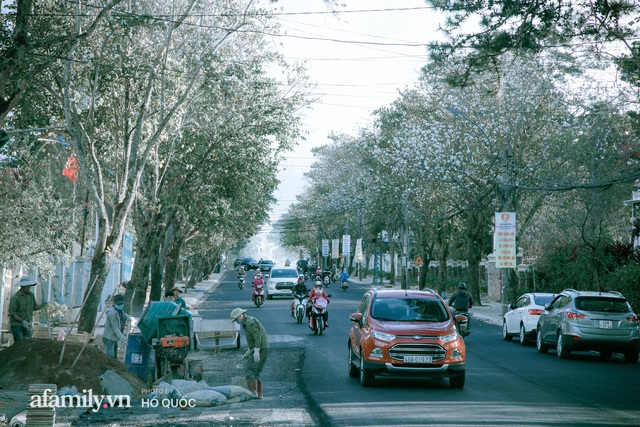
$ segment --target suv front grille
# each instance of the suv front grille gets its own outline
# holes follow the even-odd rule
[[[403,361],[405,356],[432,356],[432,360],[435,362],[445,359],[446,355],[446,350],[441,346],[434,344],[396,344],[388,350],[390,358],[397,360]]]

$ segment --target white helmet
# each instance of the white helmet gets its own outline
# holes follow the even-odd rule
[[[319,281],[315,281],[314,285],[316,286],[314,287],[320,287],[321,289],[322,285],[322,282],[318,280]]]

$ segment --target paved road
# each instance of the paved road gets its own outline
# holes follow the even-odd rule
[[[183,426],[197,427],[209,425],[240,426],[384,426],[391,425],[420,426],[424,425],[447,426],[640,426],[640,364],[624,364],[622,359],[602,360],[596,353],[575,353],[570,360],[558,360],[552,350],[547,354],[538,354],[533,346],[524,347],[515,342],[502,341],[499,326],[476,322],[471,336],[467,338],[468,368],[465,388],[461,390],[451,389],[447,380],[417,381],[378,379],[374,388],[364,388],[347,375],[347,340],[350,323],[347,316],[355,310],[366,286],[354,284],[346,293],[333,286],[328,289],[333,295],[330,307],[330,327],[323,336],[314,336],[305,324],[299,325],[287,314],[291,299],[273,299],[258,309],[249,303],[250,287],[239,291],[232,271],[207,298],[198,311],[205,318],[225,318],[235,306],[245,307],[265,325],[272,344],[272,353],[264,373],[266,399],[210,408],[141,415],[139,411],[130,413],[129,422],[112,422],[108,425]],[[242,363],[239,359],[247,346],[243,338],[241,350],[225,349],[215,356],[209,349],[210,365],[204,376],[217,380],[233,379],[242,374]]]
[[[575,353],[570,360],[558,360],[552,350],[549,354],[538,354],[533,346],[524,347],[514,342],[502,342],[499,326],[481,323],[473,324],[473,334],[467,338],[468,356],[467,381],[464,390],[452,390],[446,380],[416,381],[378,379],[375,388],[363,388],[347,375],[347,337],[350,324],[347,316],[353,311],[366,287],[355,285],[344,293],[334,286],[328,289],[333,295],[330,307],[330,327],[324,336],[314,336],[306,326],[296,324],[287,314],[289,299],[269,300],[261,309],[250,309],[265,325],[277,348],[300,347],[304,352],[304,361],[298,382],[304,386],[303,392],[307,394],[308,410],[318,425],[352,426],[397,425],[543,425],[550,426],[589,425],[640,426],[640,406],[637,402],[640,395],[640,364],[624,364],[622,359],[603,360],[595,353]],[[239,302],[235,292],[229,291],[219,303],[230,307]]]

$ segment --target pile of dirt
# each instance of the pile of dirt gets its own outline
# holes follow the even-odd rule
[[[142,396],[142,390],[149,388],[139,377],[129,371],[123,363],[115,359],[109,358],[105,353],[94,346],[87,345],[75,366],[70,368],[74,361],[84,345],[76,343],[67,343],[62,364],[58,367],[63,342],[44,339],[27,339],[16,343],[4,350],[0,351],[0,386],[6,390],[26,390],[30,384],[56,384],[59,389],[65,386],[76,386],[79,392],[91,389],[98,395],[102,392],[99,376],[108,370],[113,370],[132,386],[136,398]]]

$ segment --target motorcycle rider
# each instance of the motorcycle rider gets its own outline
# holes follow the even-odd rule
[[[453,307],[456,312],[460,312],[467,313],[469,309],[473,307],[473,302],[471,294],[466,290],[466,285],[464,282],[460,282],[458,286],[458,290],[449,298],[448,305]],[[467,330],[471,329],[468,322]]]
[[[303,296],[307,298],[308,290],[305,284],[304,285],[305,280],[303,275],[300,275],[297,280],[296,284],[292,290],[292,294],[294,295],[294,299],[291,305],[291,317],[295,317],[294,311],[295,309],[297,296]]]
[[[330,278],[332,274],[328,266],[325,266],[321,273],[321,279],[324,283],[325,278],[328,277]]]
[[[348,280],[350,276],[346,271],[344,268],[339,277],[340,282]]]
[[[319,279],[314,284],[314,288],[310,291],[308,300],[307,305],[307,317],[311,318],[311,312],[314,298],[322,296],[327,300],[327,303],[330,302],[327,293],[324,291],[322,283]],[[329,327],[328,322],[328,310],[326,310],[324,314],[325,327]]]
[[[237,278],[239,282],[240,280],[241,279],[246,279],[246,272],[243,265],[242,265],[237,273]]]
[[[255,293],[255,288],[258,286],[264,286],[264,282],[262,274],[259,272],[254,275],[254,278],[252,282],[252,285],[254,289],[252,293],[251,300],[252,303],[254,301]]]

